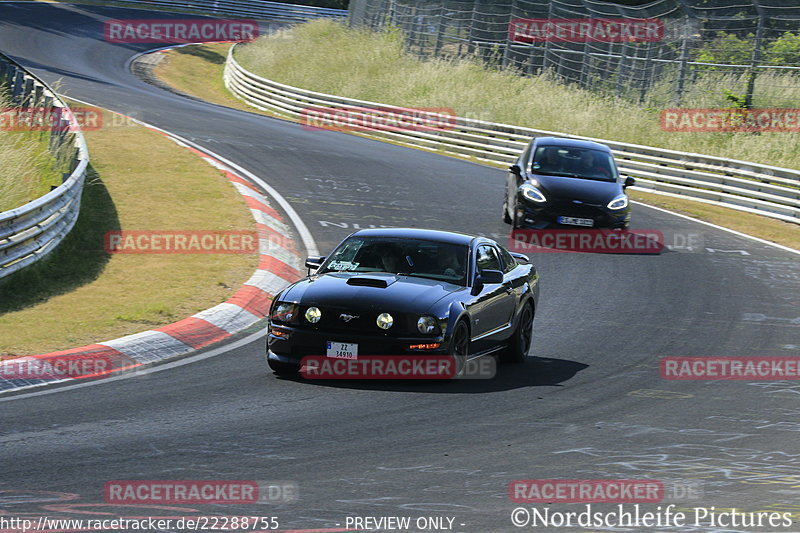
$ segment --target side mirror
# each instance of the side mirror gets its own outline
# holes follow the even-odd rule
[[[515,164],[514,164],[509,167],[509,171],[518,176],[521,176],[521,169],[519,165]]]
[[[310,256],[306,258],[305,263],[306,268],[309,269],[308,274],[310,275],[312,269],[316,270],[320,267],[325,260],[327,256]]]
[[[526,264],[530,263],[530,260],[528,256],[524,254],[513,252],[509,252],[511,256],[521,263]]]
[[[476,285],[479,284],[483,285],[488,284],[498,284],[503,283],[504,279],[504,273],[498,270],[484,270],[479,272],[475,279]]]
[[[635,185],[635,181],[634,177],[626,176],[624,182],[623,188],[626,188]]]
[[[483,270],[476,275],[472,290],[472,295],[477,295],[483,288],[487,284],[501,284],[504,280],[504,276],[502,272],[498,270]]]

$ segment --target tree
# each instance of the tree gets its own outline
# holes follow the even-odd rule
[[[748,34],[746,39],[742,39],[731,33],[723,32],[719,32],[714,39],[703,44],[703,46],[696,50],[694,54],[694,60],[701,62],[727,64],[749,64],[753,51],[753,42],[755,38],[753,34]]]
[[[800,66],[800,33],[796,34],[789,32],[785,32],[781,37],[770,43],[767,49],[766,57],[769,63],[775,65]]]

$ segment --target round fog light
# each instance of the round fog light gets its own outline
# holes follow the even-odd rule
[[[417,323],[418,331],[423,334],[430,334],[435,332],[437,326],[436,319],[432,317],[428,316],[423,316],[419,318]]]
[[[393,323],[393,317],[388,313],[381,313],[377,318],[376,322],[378,326],[382,329],[386,330],[392,327]]]
[[[321,311],[316,307],[309,307],[306,312],[305,315],[306,320],[311,323],[318,323],[321,318]]]

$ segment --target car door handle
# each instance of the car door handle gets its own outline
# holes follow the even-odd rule
[[[510,295],[511,294],[514,292],[514,288],[512,287],[507,287],[506,289],[506,293]]]

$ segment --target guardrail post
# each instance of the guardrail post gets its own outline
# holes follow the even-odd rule
[[[685,90],[685,86],[689,56],[689,40],[688,33],[685,27],[681,35],[681,44],[679,69],[673,105],[680,105]],[[686,17],[686,25],[688,28],[688,17]]]
[[[16,105],[20,105],[20,98],[23,93],[24,85],[24,80],[25,76],[24,72],[20,70],[16,70],[14,77],[12,86],[11,95],[13,100]]]
[[[14,77],[16,72],[16,67],[12,64],[7,64],[5,72],[3,78],[3,84],[5,85],[5,89],[10,93],[11,93]],[[2,63],[2,60],[0,60],[0,63]]]
[[[396,24],[396,9],[395,0],[389,0],[388,15],[388,19],[387,24],[393,28]]]
[[[39,107],[42,101],[43,97],[44,87],[39,84],[35,84],[33,94],[32,101],[31,103],[32,107]]]
[[[445,17],[444,19],[445,9],[444,0],[441,0],[441,2],[437,19],[438,19],[438,23],[436,32],[435,37],[433,49],[433,56],[436,57],[439,55],[441,48],[441,41],[444,33],[445,27]]]
[[[26,75],[23,90],[23,105],[26,107],[32,107],[32,102],[34,94],[33,92],[35,85],[34,80],[30,77]]]
[[[472,55],[475,51],[477,45],[474,42],[474,34],[476,21],[477,11],[477,6],[478,0],[473,0],[473,8],[468,29],[467,40],[467,54]]]
[[[620,56],[617,70],[616,75],[616,82],[615,93],[617,97],[621,97],[623,93],[624,87],[623,78],[624,80],[627,55],[627,43],[621,43],[620,50]]]
[[[750,109],[753,104],[753,96],[757,72],[757,67],[761,57],[761,51],[764,27],[765,23],[763,9],[756,1],[756,8],[759,13],[758,22],[750,64],[746,77],[747,80],[744,107]]]

